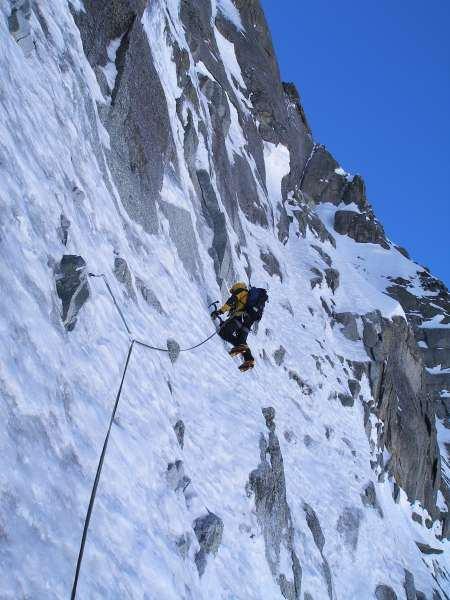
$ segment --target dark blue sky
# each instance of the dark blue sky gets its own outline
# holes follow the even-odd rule
[[[450,285],[450,2],[446,0],[407,0],[368,0],[262,0],[273,38],[283,80],[294,82],[297,86],[316,141],[325,144],[343,168],[353,173],[359,173],[365,178],[368,196],[389,237],[395,242],[406,247],[414,260],[429,267],[434,274]]]

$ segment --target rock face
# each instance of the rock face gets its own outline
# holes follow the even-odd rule
[[[440,281],[435,278],[425,269],[418,268],[416,276],[426,293],[418,295],[414,291],[414,285],[412,281],[401,277],[391,278],[392,284],[387,288],[387,292],[401,304],[413,330],[425,368],[425,388],[433,402],[436,414],[440,421],[443,428],[450,429],[450,326],[450,295],[446,286]],[[448,506],[450,502],[450,446],[445,440],[441,447],[443,469],[440,488]],[[448,521],[448,510],[442,514],[444,537],[448,537],[450,533],[444,524]],[[431,422],[435,420],[430,416]]]
[[[61,241],[64,246],[67,246],[68,239],[70,226],[70,221],[66,218],[64,214],[61,214],[60,219],[60,225],[58,228],[57,232],[59,237]]]
[[[407,600],[416,600],[417,596],[417,594],[414,582],[414,578],[413,574],[409,571],[405,569],[405,576],[404,587],[406,595]]]
[[[375,591],[375,596],[377,600],[397,600],[397,596],[395,592],[389,586],[381,584],[382,585],[378,585]]]
[[[444,284],[435,278],[427,270],[419,269],[416,274],[427,295],[415,295],[411,281],[401,278],[395,278],[387,289],[388,293],[401,304],[413,329],[426,369],[426,386],[433,399],[438,417],[442,420],[445,427],[450,428],[450,395],[446,393],[450,390],[450,358],[450,293]]]
[[[281,345],[280,346],[274,353],[274,359],[277,366],[281,366],[283,364],[286,353],[286,349]]]
[[[449,460],[446,433],[450,402],[450,304],[447,288],[387,238],[367,199],[363,178],[346,173],[324,146],[314,140],[295,85],[282,82],[268,29],[259,0],[142,0],[65,2],[8,0],[0,6],[0,121],[3,127],[0,148],[0,289],[0,367],[0,445],[4,454],[0,500],[0,552],[7,576],[1,580],[4,598],[66,598],[98,456],[126,354],[129,331],[161,352],[135,344],[114,423],[76,597],[139,597],[256,600],[263,598],[311,599],[418,597],[441,597],[450,579],[445,538],[450,536]],[[248,339],[257,362],[254,371],[241,374],[217,335],[191,352],[181,352],[213,333],[208,302],[227,298],[230,285],[238,279],[268,289],[270,298],[258,333]],[[88,285],[86,261],[114,287],[114,297],[130,326],[125,333],[110,294]]]
[[[337,531],[341,536],[345,545],[349,547],[351,550],[356,551],[357,549],[358,540],[360,523],[362,518],[362,510],[350,507],[345,507],[345,508],[337,523]]]
[[[254,494],[257,518],[263,533],[266,551],[266,558],[273,576],[279,585],[283,597],[289,600],[296,600],[300,598],[301,588],[302,570],[295,550],[294,533],[290,509],[286,497],[286,488],[283,461],[278,438],[275,433],[275,411],[271,406],[262,410],[268,431],[268,439],[261,433],[260,444],[260,466],[250,474],[248,489],[250,493]],[[283,572],[283,568],[280,564],[280,559],[282,548],[289,558],[290,566],[289,572]]]
[[[207,563],[207,556],[211,554],[215,555],[219,548],[222,539],[223,531],[223,522],[218,516],[212,513],[208,513],[206,516],[197,518],[194,523],[193,526],[200,548],[195,557],[195,561],[197,566],[200,577],[204,574]]]
[[[171,338],[169,338],[166,343],[169,356],[170,359],[173,365],[175,363],[180,353],[180,347],[177,341]]]
[[[263,267],[271,277],[275,275],[279,277],[282,282],[283,278],[280,265],[278,261],[274,255],[270,252],[261,252],[260,256],[263,263]]]
[[[364,181],[358,175],[351,177],[344,173],[335,159],[323,145],[316,144],[314,151],[311,156],[304,174],[301,187],[303,192],[316,203],[325,202],[331,202],[336,205],[343,203],[348,205],[354,203],[360,211],[364,211],[369,215],[374,214],[367,200]]]
[[[129,268],[126,260],[120,257],[115,257],[114,264],[114,268],[113,272],[117,280],[124,285],[127,291],[129,296],[134,300],[136,300],[136,295],[133,284],[133,279]]]
[[[8,20],[9,30],[18,44],[27,55],[30,54],[33,48],[33,41],[30,24],[31,12],[31,4],[30,0],[9,0],[11,8],[11,12]]]
[[[433,416],[433,407],[426,390],[426,383],[419,351],[412,331],[403,318],[395,317],[390,321],[383,319],[377,313],[365,316],[364,337],[367,352],[372,359],[369,372],[374,401],[373,409],[384,425],[378,442],[382,450],[385,446],[391,454],[389,469],[393,472],[397,482],[407,492],[409,499],[418,498],[431,514],[436,515],[436,498],[440,485],[440,458],[436,440],[436,428]]]
[[[179,446],[183,449],[184,445],[185,427],[184,423],[180,418],[175,424],[173,428],[175,432]]]
[[[293,109],[298,112],[307,132],[311,135],[312,132],[308,123],[306,115],[303,108],[301,104],[300,97],[299,93],[295,85],[291,82],[289,83],[283,82],[283,88],[285,93],[293,107]]]
[[[450,428],[450,372],[448,372],[448,362],[450,339],[448,324],[450,320],[450,297],[446,286],[434,277],[425,269],[418,267],[418,282],[426,293],[418,294],[414,290],[415,282],[399,278],[392,279],[392,285],[387,287],[387,292],[400,303],[406,314],[409,324],[413,329],[425,367],[421,394],[425,396],[431,395],[435,407],[430,407],[425,399],[423,403],[428,406],[427,419],[433,424],[435,410],[444,427]],[[386,250],[390,248],[382,226],[377,220],[367,199],[364,182],[360,177],[348,177],[339,167],[338,163],[323,146],[316,145],[306,167],[301,186],[304,198],[311,199],[316,203],[331,202],[335,204],[355,204],[359,212],[352,209],[337,210],[334,217],[334,228],[337,233],[348,236],[359,243],[370,243],[379,245]],[[345,326],[342,331],[346,337],[356,341],[359,337],[354,318],[351,313],[332,315]],[[448,503],[450,497],[448,484],[450,474],[446,468],[446,475],[441,480],[441,490]],[[441,449],[446,453],[445,466],[450,460],[450,448],[444,444]],[[408,257],[408,253],[402,248],[396,248],[404,256]],[[346,398],[342,397],[345,404],[350,403],[350,397]],[[427,327],[430,320],[434,320],[431,327]],[[314,286],[319,283],[318,279],[314,279]]]
[[[351,341],[356,341],[360,339],[358,328],[357,319],[357,315],[349,312],[343,313],[335,313],[333,315],[337,322],[343,325],[342,331],[343,335]]]
[[[141,0],[129,0],[118,3],[99,3],[94,0],[88,0],[84,5],[84,10],[73,13],[82,36],[85,53],[98,78],[104,94],[111,97],[109,106],[105,106],[102,115],[110,136],[110,151],[107,156],[109,166],[123,202],[129,214],[149,232],[156,232],[158,227],[156,202],[161,190],[165,171],[173,151],[170,123],[164,93],[152,59],[148,42],[143,27],[142,18],[146,3]],[[109,88],[103,72],[100,67],[108,65],[107,49],[113,40],[121,40],[114,61],[117,73],[112,90]],[[140,93],[142,89],[146,90],[145,94]]]
[[[89,286],[87,278],[86,263],[82,257],[74,255],[64,255],[55,271],[56,290],[62,304],[62,312],[61,317],[67,331],[72,331],[75,327],[79,311],[82,307],[89,297]]]
[[[386,241],[383,229],[380,224],[373,219],[369,219],[366,215],[352,211],[344,210],[338,210],[335,214],[334,228],[338,234],[347,235],[359,243],[372,243],[381,245],[384,248],[389,249],[389,245]]]
[[[332,291],[333,293],[338,289],[340,280],[340,276],[339,271],[333,268],[328,268],[326,269],[325,270],[325,278],[328,286]]]
[[[306,520],[309,528],[313,536],[314,542],[322,558],[322,570],[330,600],[333,600],[334,594],[331,570],[324,554],[325,538],[317,515],[312,507],[305,503],[304,508],[306,515]],[[306,592],[305,597],[306,599]]]
[[[185,475],[183,463],[181,460],[178,460],[173,463],[169,463],[167,469],[167,473],[166,473],[168,485],[176,492],[181,490],[183,492],[190,482],[190,478]]]
[[[165,312],[160,302],[155,294],[149,286],[144,283],[144,281],[137,277],[135,277],[135,281],[136,287],[140,292],[142,296],[146,303],[157,311],[161,314]]]
[[[365,487],[363,492],[361,495],[361,499],[364,506],[373,508],[378,511],[380,517],[383,517],[383,513],[377,499],[375,487],[373,482],[369,482]]]

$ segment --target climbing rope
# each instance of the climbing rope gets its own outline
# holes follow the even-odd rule
[[[112,299],[121,319],[124,324],[128,334],[131,336],[131,331],[129,327],[121,309],[114,295],[107,279],[104,274],[99,274],[89,273],[89,277],[99,278],[103,279],[104,283]],[[218,334],[221,329],[223,325],[222,321],[218,329],[209,336],[206,339],[195,345],[187,348],[183,348],[178,350],[180,352],[184,352],[189,351],[195,349],[199,347],[208,341],[213,337]],[[147,348],[152,350],[171,353],[170,348],[163,348],[154,346],[131,337],[131,341],[132,341],[139,345]]]
[[[121,380],[110,419],[108,429],[106,434],[97,468],[94,482],[84,523],[82,536],[78,556],[74,580],[71,595],[71,600],[75,600],[82,561],[90,522],[102,469],[106,453],[112,427],[115,417],[122,392],[125,379],[134,346],[138,345],[154,351],[166,352],[171,355],[171,347],[163,348],[157,347],[136,339],[130,337],[130,343]],[[89,273],[90,277],[102,278],[111,296],[115,306],[128,333],[131,337],[131,331],[110,286],[105,275]],[[197,344],[188,348],[178,349],[178,352],[186,352],[197,348],[204,344],[220,332],[223,322],[220,327],[209,336]]]
[[[107,432],[100,457],[92,490],[85,520],[81,542],[78,557],[74,581],[71,596],[71,600],[75,600],[78,582],[88,529],[93,508],[101,473],[109,439],[112,426],[116,413],[131,356],[132,351],[134,344],[134,339],[130,345],[127,356],[125,365],[122,376],[121,381],[116,397]]]
[[[89,273],[89,276],[95,278],[102,278],[109,293],[120,316],[122,321],[124,324],[128,334],[131,335],[131,331],[121,310],[119,304],[118,304],[106,277],[104,274],[99,274]]]
[[[193,346],[186,348],[181,348],[177,351],[182,352],[186,352],[197,348],[204,344],[208,341],[213,337],[218,334],[221,328],[221,327],[209,336],[205,339],[199,343]],[[147,348],[153,350],[161,351],[170,353],[172,351],[168,348],[161,348],[149,345],[137,339],[133,339],[134,342],[139,345]]]

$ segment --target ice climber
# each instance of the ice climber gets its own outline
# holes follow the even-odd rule
[[[243,372],[248,370],[254,367],[255,360],[247,343],[247,338],[253,324],[261,319],[265,303],[268,299],[267,293],[265,289],[252,287],[248,288],[246,284],[242,282],[237,282],[230,289],[231,297],[218,309],[214,310],[211,314],[211,318],[216,318],[228,311],[228,318],[221,326],[218,333],[221,338],[228,342],[233,346],[229,352],[230,356],[237,356],[242,355],[243,361],[239,368]]]

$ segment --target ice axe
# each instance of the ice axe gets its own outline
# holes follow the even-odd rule
[[[218,309],[218,305],[221,303],[219,301],[215,301],[208,305],[208,309],[210,309],[212,305],[213,306],[215,311],[219,310]],[[220,315],[217,315],[217,317],[211,317],[214,321],[214,318],[217,318],[219,321],[220,323],[219,330],[222,325],[223,325],[224,321],[221,319]]]

